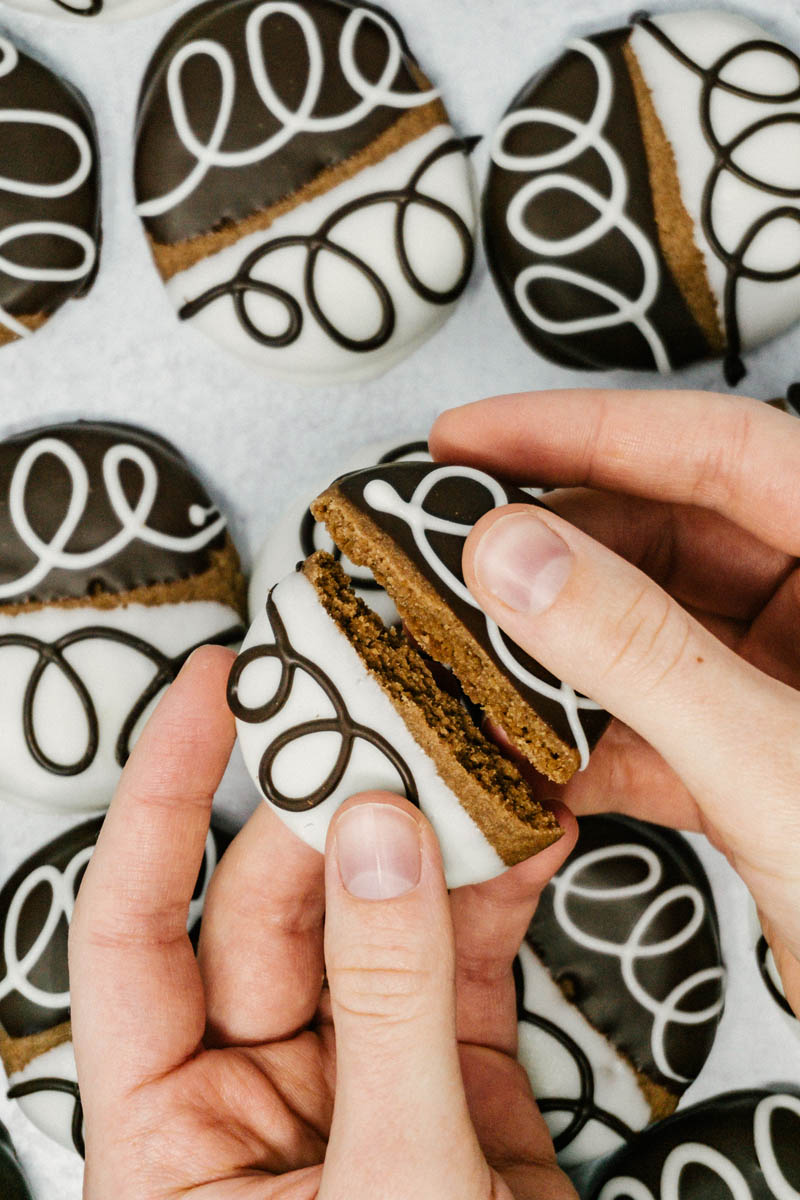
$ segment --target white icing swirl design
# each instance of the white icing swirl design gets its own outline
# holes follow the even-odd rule
[[[65,547],[82,519],[90,495],[90,482],[86,467],[76,449],[57,437],[45,437],[29,445],[16,463],[9,490],[9,506],[11,520],[18,535],[38,561],[25,575],[0,584],[0,601],[19,595],[35,587],[52,569],[81,570],[98,566],[120,552],[136,539],[163,549],[191,553],[208,544],[224,529],[226,522],[214,507],[191,506],[188,514],[191,524],[200,527],[195,535],[184,536],[169,535],[150,528],[147,524],[158,491],[158,471],[152,459],[142,448],[132,444],[120,443],[107,450],[103,459],[103,480],[109,502],[120,524],[120,530],[101,545],[84,552],[65,551]],[[71,492],[66,512],[49,542],[42,540],[32,527],[26,510],[25,496],[30,476],[38,461],[47,454],[57,457],[70,474]],[[133,508],[126,498],[121,479],[121,463],[134,462],[142,474],[142,490]]]
[[[623,980],[632,996],[653,1018],[651,1045],[654,1063],[663,1075],[680,1083],[691,1082],[672,1068],[667,1055],[666,1037],[670,1024],[699,1025],[720,1014],[723,1004],[722,996],[704,1009],[689,1011],[678,1007],[684,998],[707,983],[724,978],[724,969],[719,966],[706,968],[683,978],[662,1001],[651,995],[636,976],[637,962],[672,953],[689,942],[703,923],[706,911],[705,901],[699,889],[689,884],[678,885],[657,894],[635,923],[627,940],[621,943],[592,935],[577,925],[569,911],[570,897],[580,897],[599,904],[622,901],[657,891],[663,872],[661,861],[651,848],[634,843],[623,843],[596,849],[577,858],[552,880],[554,914],[561,927],[581,947],[619,960]],[[647,869],[641,881],[615,886],[593,886],[579,883],[579,876],[594,865],[618,858],[638,859]],[[688,922],[670,937],[657,941],[647,937],[662,911],[683,900],[689,900],[693,910]]]
[[[416,488],[410,500],[406,502],[388,482],[377,479],[367,482],[363,493],[365,502],[377,511],[387,513],[404,521],[411,531],[418,549],[437,578],[463,602],[480,611],[480,607],[464,583],[444,564],[431,545],[428,535],[432,531],[466,538],[472,529],[471,525],[433,515],[424,509],[425,500],[436,484],[446,479],[465,478],[481,484],[491,495],[497,507],[509,502],[505,490],[498,481],[478,469],[463,467],[443,467],[426,475]],[[589,699],[579,695],[566,683],[555,686],[538,677],[521,665],[511,652],[498,625],[486,615],[486,628],[490,645],[505,669],[524,686],[541,695],[560,704],[563,709],[580,756],[581,770],[588,764],[590,752],[587,738],[580,719],[580,712],[584,710],[599,711],[601,706]]]
[[[673,1148],[667,1156],[662,1169],[659,1193],[657,1199],[645,1183],[631,1176],[617,1176],[608,1181],[599,1193],[598,1200],[681,1200],[681,1178],[685,1168],[692,1165],[700,1165],[713,1172],[729,1189],[731,1200],[754,1200],[752,1191],[740,1168],[726,1155],[716,1148],[697,1141],[688,1141]],[[800,1117],[800,1099],[790,1094],[772,1094],[761,1099],[754,1110],[753,1131],[757,1162],[768,1188],[776,1200],[798,1200],[800,1192],[785,1176],[778,1162],[772,1130],[772,1118],[774,1113],[781,1110],[790,1112]]]
[[[0,110],[0,124],[45,126],[62,132],[73,141],[80,159],[70,177],[50,183],[37,183],[13,178],[0,174],[0,190],[20,196],[42,199],[57,199],[77,191],[87,179],[93,164],[93,151],[86,134],[73,120],[61,115],[41,110],[8,108]],[[0,231],[0,250],[8,244],[25,238],[56,237],[71,241],[83,251],[83,260],[73,268],[37,267],[22,265],[0,252],[0,272],[13,278],[29,282],[67,282],[81,279],[89,274],[95,264],[97,249],[92,237],[75,225],[53,220],[30,220],[10,225]],[[0,36],[0,78],[9,75],[17,68],[19,57],[16,47],[7,39]],[[31,331],[21,322],[0,307],[0,323],[18,337],[27,337]]]
[[[506,217],[509,230],[519,244],[545,259],[554,260],[585,250],[614,229],[627,239],[640,259],[643,280],[639,295],[632,298],[599,279],[551,261],[527,266],[517,276],[514,287],[517,303],[531,324],[553,335],[572,335],[630,324],[637,328],[649,345],[656,368],[662,372],[670,371],[670,361],[664,342],[647,316],[660,288],[660,268],[655,248],[639,227],[625,213],[630,186],[625,167],[617,152],[603,134],[613,98],[613,75],[608,61],[599,46],[583,38],[570,41],[567,48],[586,57],[596,70],[597,92],[594,108],[586,124],[566,113],[543,107],[531,107],[509,112],[497,127],[490,155],[497,166],[510,172],[541,172],[519,189],[510,203]],[[542,195],[560,191],[574,194],[598,214],[595,220],[576,233],[560,238],[540,237],[525,221],[525,214]],[[536,307],[529,294],[529,285],[538,280],[562,282],[599,297],[613,307],[613,311],[566,320],[549,318]],[[513,129],[528,123],[555,127],[571,136],[555,150],[536,154],[516,155],[505,149],[506,138]],[[561,170],[591,148],[601,157],[607,169],[611,193],[606,196],[582,180]]]
[[[226,48],[210,38],[198,38],[184,45],[172,58],[167,72],[167,88],[172,118],[181,142],[196,161],[182,182],[168,193],[138,204],[140,217],[157,217],[185,200],[195,190],[212,167],[241,168],[267,159],[287,145],[299,133],[328,133],[354,126],[378,105],[404,109],[425,105],[439,95],[435,88],[419,92],[396,92],[390,86],[402,62],[402,48],[395,28],[374,9],[352,8],[343,25],[338,46],[341,72],[360,99],[347,112],[325,117],[312,116],[318,103],[324,79],[325,61],[320,36],[313,19],[303,6],[290,0],[269,0],[255,8],[246,22],[245,35],[248,64],[252,80],[265,109],[281,123],[281,127],[261,142],[243,150],[222,150],[222,145],[229,128],[236,92],[236,76],[233,58]],[[278,95],[272,83],[262,49],[262,28],[266,20],[279,13],[295,21],[304,39],[309,66],[303,94],[296,108],[291,110]],[[210,58],[219,71],[220,97],[215,123],[206,143],[200,140],[190,126],[182,84],[182,72],[186,62],[201,55]],[[379,27],[386,35],[388,54],[379,78],[373,83],[363,73],[356,60],[356,43],[362,24],[367,21]]]

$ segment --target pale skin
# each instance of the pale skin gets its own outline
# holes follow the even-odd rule
[[[576,825],[568,810],[556,809],[565,834],[555,846],[488,883],[446,893],[435,836],[417,809],[389,794],[365,794],[345,804],[332,824],[325,859],[299,841],[262,805],[227,851],[210,887],[197,961],[185,932],[187,909],[202,856],[213,794],[231,749],[234,728],[223,698],[231,654],[206,647],[195,654],[154,713],[127,766],[80,893],[71,931],[72,1019],[87,1128],[86,1200],[556,1200],[575,1200],[515,1055],[517,1026],[511,965],[542,888],[575,844]],[[792,1004],[800,1000],[800,803],[800,651],[796,637],[800,542],[800,421],[753,401],[696,394],[569,392],[500,397],[445,413],[431,431],[431,450],[443,461],[468,462],[518,480],[578,488],[548,496],[551,513],[492,512],[468,538],[464,566],[468,585],[505,631],[542,663],[608,708],[615,718],[585,771],[562,789],[534,779],[536,789],[580,813],[612,809],[706,833],[728,856],[755,896]],[[346,824],[363,805],[362,817],[389,806],[409,814],[417,880],[393,896],[354,895],[344,852]],[[503,520],[500,539],[484,536]]]

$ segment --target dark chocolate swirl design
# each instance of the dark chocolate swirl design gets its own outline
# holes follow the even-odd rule
[[[565,1149],[578,1135],[589,1122],[596,1121],[610,1129],[626,1142],[635,1137],[637,1132],[619,1117],[598,1104],[595,1096],[596,1084],[591,1062],[582,1047],[565,1031],[548,1019],[528,1009],[524,1001],[524,979],[520,962],[517,958],[514,963],[514,976],[516,989],[518,1021],[527,1023],[541,1030],[563,1046],[573,1061],[578,1075],[580,1090],[578,1096],[537,1097],[537,1105],[542,1113],[563,1112],[570,1114],[570,1119],[566,1127],[553,1137],[553,1143],[557,1154]]]
[[[780,105],[800,101],[800,57],[788,47],[767,39],[751,39],[739,43],[722,54],[707,68],[701,66],[678,46],[646,13],[637,13],[631,20],[654,38],[677,60],[702,80],[699,118],[703,135],[714,156],[714,165],[704,185],[701,213],[703,231],[714,253],[725,266],[724,314],[727,348],[724,367],[726,381],[733,387],[745,377],[746,369],[741,358],[742,346],[738,308],[738,289],[742,279],[774,284],[800,276],[800,260],[779,269],[768,270],[749,267],[746,262],[748,252],[764,229],[782,220],[788,220],[800,226],[800,188],[780,186],[747,171],[736,162],[736,153],[754,137],[766,130],[785,125],[800,127],[800,113],[777,112],[748,123],[731,141],[723,142],[716,132],[712,115],[715,94],[721,92],[758,104]],[[714,205],[719,182],[727,174],[776,199],[775,206],[754,220],[733,248],[724,245],[714,224]],[[723,77],[727,69],[740,58],[756,51],[767,53],[790,65],[797,74],[797,85],[783,92],[764,92],[732,83]]]
[[[67,0],[53,0],[57,6],[70,13],[77,16],[88,17],[95,16],[102,12],[104,7],[104,0],[90,0],[90,4],[84,7],[71,3]]]
[[[130,754],[130,741],[138,722],[150,703],[166,685],[172,682],[193,651],[203,644],[233,645],[241,641],[245,631],[241,626],[233,626],[170,657],[142,638],[120,629],[97,625],[70,631],[51,643],[29,634],[17,633],[0,635],[0,651],[9,647],[21,647],[32,651],[36,656],[24,693],[22,710],[23,730],[28,751],[40,767],[52,774],[60,776],[77,776],[90,767],[99,750],[100,722],[96,705],[78,670],[66,659],[65,652],[75,645],[90,641],[112,642],[129,648],[152,662],[156,673],[134,702],[119,732],[116,743],[115,758],[120,767],[124,766]],[[85,714],[87,725],[87,739],[85,751],[70,763],[55,762],[42,748],[36,731],[35,708],[37,694],[47,669],[53,667],[69,686]]]
[[[17,1100],[45,1092],[58,1092],[72,1097],[74,1104],[71,1122],[71,1135],[74,1148],[81,1158],[85,1158],[84,1119],[83,1108],[78,1084],[71,1080],[54,1077],[42,1077],[13,1085],[8,1090],[7,1095],[8,1099]]]
[[[289,699],[297,670],[307,674],[323,691],[334,709],[335,717],[304,721],[280,734],[269,743],[260,761],[258,776],[263,793],[272,804],[287,811],[295,812],[308,811],[321,803],[342,783],[356,741],[362,740],[376,747],[397,771],[408,799],[418,806],[419,798],[413,774],[405,761],[392,745],[375,730],[353,720],[343,697],[334,683],[321,667],[294,649],[270,590],[266,605],[275,643],[254,645],[241,653],[233,666],[228,685],[228,703],[236,718],[250,724],[257,724],[270,720],[281,711]],[[294,798],[286,796],[275,785],[272,774],[275,761],[285,747],[306,736],[332,731],[340,736],[340,747],[335,763],[322,782],[305,796]],[[252,663],[264,658],[275,658],[280,665],[281,673],[275,693],[265,704],[254,707],[246,706],[239,697],[239,686],[244,672]]]
[[[795,1019],[796,1015],[782,991],[778,988],[770,973],[768,962],[770,948],[766,939],[762,934],[756,946],[756,957],[761,977],[770,995],[777,1005],[790,1017]]]
[[[251,338],[265,347],[280,348],[293,344],[302,334],[304,317],[301,305],[286,289],[253,276],[254,269],[268,257],[284,249],[301,246],[306,253],[303,281],[304,299],[311,314],[330,339],[345,349],[364,353],[379,349],[388,342],[394,332],[396,320],[395,305],[386,283],[364,259],[334,239],[337,227],[352,214],[383,204],[395,205],[394,229],[395,249],[405,280],[421,299],[438,306],[445,306],[455,302],[465,289],[472,268],[474,247],[470,230],[459,214],[446,203],[421,191],[418,185],[431,166],[445,156],[457,152],[468,154],[477,143],[478,138],[459,139],[452,138],[432,150],[415,170],[404,188],[374,192],[357,198],[339,207],[313,233],[287,235],[267,241],[247,256],[232,279],[214,286],[181,307],[179,317],[184,320],[191,319],[210,304],[226,296],[231,297],[239,323]],[[322,252],[342,260],[357,272],[373,292],[378,302],[381,315],[378,328],[371,336],[355,338],[347,335],[323,309],[318,298],[315,276]],[[458,236],[463,252],[462,269],[454,284],[447,290],[434,289],[422,280],[412,265],[406,243],[407,216],[415,205],[440,215]],[[286,327],[274,335],[260,329],[248,312],[246,302],[248,293],[256,293],[277,301],[286,311]]]

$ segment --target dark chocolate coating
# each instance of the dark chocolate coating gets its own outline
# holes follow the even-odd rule
[[[4,1126],[0,1123],[0,1196],[5,1200],[33,1200],[32,1196],[24,1177],[17,1159],[8,1133]]]
[[[0,891],[0,984],[6,979],[7,965],[3,948],[11,905],[18,890],[33,870],[49,865],[62,873],[79,852],[96,844],[104,818],[97,817],[76,827],[43,847],[21,864]],[[25,1037],[56,1027],[69,1019],[70,1009],[68,1003],[58,1009],[37,1004],[16,989],[0,999],[0,1025],[11,1038]],[[69,990],[67,951],[68,945],[68,924],[63,912],[49,940],[25,975],[33,986],[49,994],[59,995]],[[34,943],[46,923],[53,900],[52,887],[43,881],[37,884],[26,898],[20,911],[16,931],[16,958],[21,959]],[[230,842],[230,838],[215,827],[212,830],[219,857]],[[195,899],[200,895],[205,869],[205,858],[195,890]],[[82,869],[75,880],[74,895],[78,891],[83,875]],[[198,921],[189,932],[196,942],[199,930]]]
[[[85,181],[65,196],[34,196],[18,194],[13,188],[0,187],[0,232],[23,222],[59,222],[74,226],[91,236],[99,252],[101,222],[99,157],[92,113],[82,95],[40,62],[19,50],[18,64],[7,73],[0,72],[0,112],[11,109],[42,112],[70,119],[84,132],[92,149],[92,167]],[[8,179],[49,186],[70,178],[81,159],[73,138],[66,131],[35,123],[0,121],[0,173]],[[96,264],[80,279],[65,281],[51,280],[29,281],[14,277],[0,269],[0,308],[17,317],[52,313],[69,298],[83,294],[93,282]],[[77,268],[84,260],[84,249],[64,237],[49,232],[11,239],[0,249],[0,255],[24,267],[68,270]],[[0,37],[9,40],[7,32],[0,30]]]
[[[220,147],[221,151],[242,150],[259,144],[281,129],[283,123],[265,106],[254,85],[245,43],[246,22],[261,0],[212,0],[187,12],[170,29],[153,55],[140,95],[136,133],[135,186],[138,203],[166,195],[185,179],[197,162],[177,136],[167,93],[167,72],[172,58],[188,43],[200,38],[214,41],[231,53],[236,74],[235,97],[228,129]],[[250,165],[231,168],[212,166],[198,186],[181,202],[160,215],[145,218],[146,229],[157,243],[173,244],[242,219],[267,208],[298,190],[327,168],[333,167],[359,152],[397,121],[404,109],[379,105],[369,107],[363,118],[341,130],[298,132],[283,149]],[[397,30],[404,54],[391,86],[394,91],[416,93],[423,90],[416,65],[392,19],[376,6],[358,4],[353,0],[302,0],[301,6],[312,18],[321,40],[325,68],[320,94],[311,116],[328,118],[352,109],[360,98],[344,77],[339,60],[339,40],[345,20],[354,7],[372,8]],[[309,66],[305,42],[296,20],[284,14],[274,14],[261,25],[261,44],[268,76],[280,99],[291,109],[296,108],[304,92]],[[220,109],[220,72],[208,55],[190,58],[180,74],[190,126],[201,143],[207,143]],[[387,60],[387,36],[373,21],[363,22],[356,41],[356,62],[369,80],[377,80]]]
[[[655,1200],[730,1200],[743,1194],[741,1187],[735,1193],[719,1171],[737,1172],[742,1176],[752,1200],[785,1200],[786,1195],[800,1192],[800,1113],[778,1107],[772,1114],[767,1137],[758,1150],[755,1133],[755,1117],[759,1107],[772,1096],[782,1095],[797,1103],[800,1093],[794,1086],[775,1090],[745,1090],[727,1093],[684,1110],[651,1128],[610,1158],[592,1189],[592,1200],[644,1200],[643,1184]],[[780,1197],[770,1185],[770,1177],[776,1168],[782,1178]],[[683,1156],[681,1148],[685,1148],[686,1161],[675,1183],[672,1176]],[[708,1157],[709,1152],[718,1169],[698,1162],[699,1156]],[[666,1181],[662,1178],[666,1164],[673,1154]],[[638,1182],[632,1186],[626,1183],[627,1178]]]
[[[186,539],[197,534],[214,519],[209,515],[198,525],[189,520],[192,507],[211,509],[212,501],[179,452],[166,440],[132,425],[89,421],[35,428],[0,443],[0,586],[22,577],[34,567],[39,559],[26,543],[12,521],[9,494],[12,474],[26,448],[47,437],[63,441],[79,455],[89,477],[89,494],[79,522],[64,548],[67,553],[87,553],[107,543],[121,528],[103,481],[103,459],[109,449],[120,444],[131,444],[148,454],[157,470],[158,486],[146,525],[157,532]],[[224,530],[205,545],[188,553],[181,549],[160,547],[136,537],[100,564],[78,569],[55,566],[37,584],[12,596],[4,595],[0,604],[53,601],[65,598],[85,598],[99,592],[116,594],[143,586],[172,582],[201,574],[212,565],[212,551],[225,545]],[[69,471],[55,455],[47,453],[34,464],[25,492],[25,513],[36,535],[49,544],[65,517],[73,490]],[[143,489],[142,471],[136,464],[126,460],[119,465],[122,488],[128,503],[135,508]]]
[[[388,464],[351,473],[338,480],[336,485],[344,497],[388,534],[421,573],[437,590],[456,616],[524,699],[568,745],[574,746],[575,742],[564,709],[558,702],[540,694],[512,676],[501,662],[488,640],[485,615],[452,592],[432,571],[416,544],[412,531],[402,518],[375,510],[364,500],[364,489],[373,480],[383,480],[390,484],[404,501],[408,501],[421,481],[442,467],[438,464],[409,461]],[[465,475],[457,474],[435,484],[425,500],[425,511],[471,527],[487,512],[496,507],[496,502],[483,484]],[[428,536],[431,547],[447,569],[463,584],[461,557],[466,536],[450,533],[431,532]],[[519,665],[549,685],[559,686],[559,680],[519,648],[503,638]],[[582,710],[580,716],[590,747],[596,743],[609,721],[608,713],[595,710]],[[506,503],[544,506],[527,493],[512,485],[503,484]]]
[[[572,334],[555,334],[532,325],[513,293],[518,274],[532,264],[551,263],[604,282],[632,299],[640,294],[644,277],[641,260],[630,240],[615,227],[585,248],[559,257],[545,257],[519,243],[508,228],[506,215],[515,195],[532,179],[549,171],[509,171],[492,162],[483,199],[483,224],[488,261],[499,292],[518,330],[543,356],[568,367],[598,369],[624,367],[643,369],[654,368],[653,353],[640,331],[631,323]],[[625,211],[651,244],[660,263],[660,286],[647,315],[666,345],[673,368],[709,356],[710,348],[673,278],[660,249],[646,155],[633,88],[623,54],[630,30],[620,29],[589,38],[606,55],[613,78],[613,101],[602,134],[622,159],[630,184]],[[595,68],[583,54],[571,49],[537,75],[516,95],[507,112],[533,107],[555,110],[585,124],[592,114],[598,92]],[[525,221],[541,238],[557,240],[577,234],[595,220],[598,213],[577,195],[560,187],[544,193],[527,208]],[[538,279],[528,290],[536,306],[555,321],[576,320],[612,311],[612,304],[564,280]],[[508,132],[503,148],[516,155],[546,154],[562,146],[573,135],[547,124],[528,121]],[[589,147],[558,170],[590,186],[604,196],[611,194],[608,169],[596,149]]]
[[[681,982],[701,971],[720,967],[722,962],[716,911],[710,885],[698,858],[681,834],[619,815],[582,817],[578,844],[557,877],[583,857],[608,846],[636,845],[653,852],[661,865],[661,879],[639,895],[604,901],[571,893],[567,901],[567,914],[584,935],[623,945],[628,942],[639,920],[656,899],[669,890],[689,885],[699,890],[703,905],[702,919],[693,935],[669,952],[636,957],[633,967],[635,979],[656,1002],[663,1002]],[[654,1016],[627,987],[619,958],[581,944],[560,924],[554,905],[555,890],[551,883],[543,893],[526,939],[587,1020],[630,1060],[634,1067],[678,1096],[688,1085],[662,1073],[653,1057],[652,1039]],[[709,1054],[721,1013],[698,1024],[667,1023],[664,1044],[667,1060],[674,1072],[690,1081],[697,1077]],[[638,857],[620,855],[589,864],[576,875],[574,885],[603,890],[632,885],[647,878],[647,867]],[[676,937],[689,923],[694,911],[692,901],[681,895],[659,910],[642,935],[643,948]],[[722,981],[718,978],[695,985],[677,1004],[680,1011],[693,1012],[709,1008],[721,997]]]

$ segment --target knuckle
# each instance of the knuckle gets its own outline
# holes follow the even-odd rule
[[[692,624],[689,615],[665,593],[648,582],[642,585],[620,615],[615,620],[608,640],[609,657],[604,673],[605,677],[623,675],[632,681],[640,693],[656,690],[679,669],[686,659],[691,643]]]
[[[359,1018],[368,1019],[380,1024],[412,1021],[423,1013],[428,1004],[432,991],[440,985],[442,978],[441,964],[426,960],[406,946],[374,945],[366,943],[352,949],[346,958],[328,964],[328,977],[332,998],[337,1009]]]

